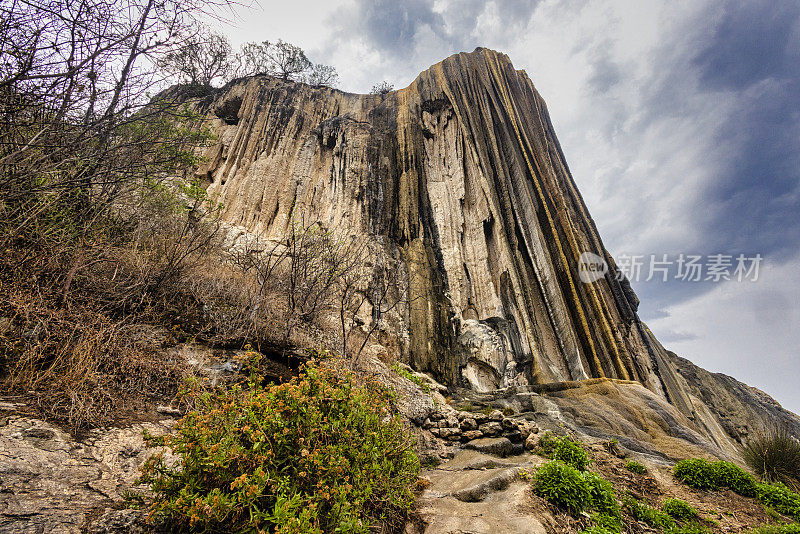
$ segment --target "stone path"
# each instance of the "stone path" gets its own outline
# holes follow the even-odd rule
[[[418,500],[418,512],[420,521],[407,527],[406,534],[495,534],[499,533],[546,534],[540,509],[534,518],[533,502],[529,484],[520,478],[521,471],[530,470],[547,460],[529,453],[504,458],[472,450],[461,450],[450,460],[433,469],[424,471],[423,475],[430,482]]]

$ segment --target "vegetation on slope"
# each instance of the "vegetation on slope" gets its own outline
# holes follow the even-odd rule
[[[340,241],[314,221],[294,225],[284,240],[270,248],[260,241],[231,251],[218,215],[224,208],[206,193],[206,184],[193,174],[205,145],[214,138],[192,96],[214,93],[210,83],[226,74],[226,44],[209,36],[199,21],[204,3],[126,0],[118,6],[89,0],[78,8],[63,0],[46,4],[16,3],[0,6],[4,61],[0,68],[0,357],[0,387],[23,398],[42,415],[78,431],[136,413],[155,400],[170,400],[187,370],[179,358],[164,358],[165,351],[180,342],[199,341],[215,347],[240,348],[248,344],[285,355],[295,344],[312,345],[301,337],[324,311],[338,311],[342,352],[355,359],[379,324],[381,312],[400,302],[388,294],[396,280],[371,264],[365,244]],[[286,79],[315,75],[314,84],[327,84],[298,48],[281,41],[248,50],[248,61]],[[374,319],[363,336],[360,329],[366,285],[370,286]],[[150,94],[171,82],[173,73],[189,84],[151,98]]]
[[[800,443],[795,439],[784,429],[779,429],[774,432],[757,436],[746,445],[743,455],[748,466],[763,480],[767,482],[780,482],[790,487],[795,491],[800,491]]]
[[[219,394],[202,394],[197,409],[179,421],[172,436],[151,438],[152,443],[168,446],[179,459],[177,464],[170,463],[163,454],[152,458],[144,467],[142,481],[150,483],[155,494],[153,510],[166,518],[172,527],[207,532],[240,532],[263,531],[312,533],[333,532],[367,533],[376,522],[400,528],[414,500],[412,490],[419,472],[419,464],[406,431],[398,417],[390,412],[391,393],[378,383],[366,380],[343,368],[331,369],[311,364],[305,367],[300,376],[285,384],[264,387],[254,376],[246,388],[235,387]]]
[[[703,491],[682,493],[679,485],[673,487],[669,497],[663,497],[665,488],[651,476],[645,466],[631,460],[622,461],[606,453],[607,446],[594,446],[593,460],[579,463],[587,467],[591,463],[597,471],[580,470],[561,459],[549,461],[530,475],[533,493],[547,500],[553,507],[551,511],[564,514],[558,517],[559,524],[563,523],[565,531],[587,534],[609,534],[640,531],[642,527],[666,534],[700,534],[718,531],[721,525],[754,528],[753,533],[771,533],[796,532],[796,524],[781,523],[760,527],[754,525],[775,521],[787,521],[787,517],[797,520],[798,495],[782,484],[760,484],[748,473],[732,463],[693,458],[679,462],[674,468],[677,481]],[[552,459],[560,444],[567,443],[566,450],[579,449],[586,453],[586,447],[575,439],[546,433],[539,439],[542,443],[535,452]],[[629,470],[629,464],[640,465],[642,469]],[[731,498],[731,493],[716,493],[729,490],[739,494]]]

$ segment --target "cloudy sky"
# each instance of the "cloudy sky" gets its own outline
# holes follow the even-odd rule
[[[728,373],[771,394],[786,407],[800,413],[800,57],[800,2],[785,0],[690,1],[642,0],[492,0],[297,0],[278,2],[262,1],[261,5],[234,10],[224,31],[234,44],[281,38],[304,48],[312,60],[336,66],[343,90],[366,93],[376,82],[387,80],[399,88],[408,85],[420,71],[451,54],[484,46],[508,53],[516,68],[525,69],[546,101],[572,171],[608,249],[617,257],[645,255],[645,273],[648,256],[702,255],[704,263],[711,254],[763,256],[757,281],[688,282],[674,279],[677,265],[670,266],[669,281],[633,281],[642,302],[639,313],[666,347],[710,370]]]

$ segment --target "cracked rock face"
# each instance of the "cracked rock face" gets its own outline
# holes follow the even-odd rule
[[[83,441],[76,441],[57,427],[36,419],[12,416],[5,419],[5,424],[0,427],[0,532],[19,533],[81,532],[91,517],[92,510],[102,511],[123,499],[123,491],[135,488],[133,484],[139,473],[139,466],[156,450],[146,447],[141,432],[146,429],[153,434],[161,434],[167,431],[172,422],[138,424],[124,429],[93,430]]]
[[[650,355],[651,339],[638,324],[635,295],[611,274],[592,284],[581,283],[577,269],[580,253],[592,251],[612,264],[570,174],[544,104],[525,72],[515,70],[506,56],[483,48],[451,57],[423,72],[409,87],[384,95],[356,95],[258,76],[225,88],[205,108],[220,140],[206,151],[207,163],[196,172],[224,204],[227,222],[267,237],[283,236],[292,221],[321,221],[325,226],[375,239],[398,264],[414,298],[400,322],[403,358],[416,369],[430,372],[448,384],[488,390],[511,385],[607,377],[639,381],[655,391],[663,387]]]

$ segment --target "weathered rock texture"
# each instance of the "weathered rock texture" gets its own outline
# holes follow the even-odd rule
[[[636,316],[638,301],[627,282],[616,280],[614,263],[604,246],[572,178],[543,101],[525,72],[515,70],[507,57],[485,48],[449,57],[424,72],[408,87],[385,95],[359,95],[283,81],[264,76],[236,81],[201,103],[220,139],[206,154],[208,161],[197,172],[224,204],[227,223],[266,237],[282,236],[294,222],[318,221],[337,231],[359,235],[378,243],[409,289],[412,299],[395,326],[402,359],[417,370],[429,372],[445,384],[486,392],[509,387],[570,382],[602,377],[637,382],[674,406],[695,429],[722,447],[730,446],[731,432],[706,403],[709,399],[688,385],[676,369],[676,363]],[[595,283],[580,282],[578,258],[586,251],[600,255],[612,269]]]
[[[133,425],[127,428],[95,429],[79,442],[58,428],[41,420],[16,416],[3,416],[0,422],[0,533],[82,533],[94,514],[99,515],[120,504],[126,491],[143,489],[134,485],[143,461],[157,451],[145,444],[142,434],[143,429],[157,435],[168,431],[173,420]],[[134,516],[113,532],[148,532],[153,530],[137,530],[132,526],[139,518]],[[109,523],[121,521],[125,516],[125,511],[109,512]]]

